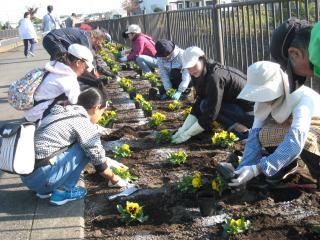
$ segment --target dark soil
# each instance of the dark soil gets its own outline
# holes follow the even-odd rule
[[[85,200],[86,204],[85,214],[86,232],[87,239],[211,239],[224,239],[222,225],[226,216],[237,218],[243,216],[252,223],[249,231],[233,239],[320,239],[315,227],[320,224],[320,193],[315,191],[298,189],[277,189],[263,185],[263,179],[253,181],[247,188],[240,191],[232,191],[228,188],[222,196],[217,198],[215,215],[210,217],[201,217],[197,202],[195,193],[186,194],[177,191],[177,183],[183,175],[193,175],[195,171],[200,171],[204,175],[209,177],[215,175],[217,163],[225,161],[229,154],[237,150],[243,151],[244,144],[239,142],[232,148],[223,149],[215,147],[210,143],[211,133],[205,133],[195,137],[183,144],[178,145],[168,144],[155,144],[155,131],[162,129],[169,129],[176,130],[184,121],[182,110],[173,112],[168,109],[169,101],[153,101],[153,112],[158,111],[166,114],[167,120],[155,130],[151,129],[140,111],[126,106],[133,104],[128,95],[117,92],[119,88],[117,83],[112,83],[107,86],[113,104],[111,108],[118,112],[118,117],[114,125],[116,129],[112,134],[103,137],[107,156],[112,157],[112,146],[122,143],[129,143],[133,150],[133,156],[121,161],[130,168],[131,173],[140,178],[136,183],[141,189],[128,197],[118,198],[114,201],[109,201],[107,197],[120,191],[116,189],[108,188],[107,181],[98,175],[91,166],[87,167],[85,173],[88,194]],[[144,213],[149,216],[149,220],[142,224],[134,223],[127,225],[122,224],[116,208],[117,203],[124,205],[127,200],[137,202],[144,207]],[[167,162],[166,158],[170,152],[182,149],[188,154],[187,162],[180,166],[174,167]],[[287,181],[298,183],[314,183],[303,163],[299,161],[301,170]],[[150,84],[145,81],[133,80],[136,87],[147,97]],[[184,101],[184,109],[190,106],[190,102]],[[133,76],[133,72],[125,72],[126,76]]]

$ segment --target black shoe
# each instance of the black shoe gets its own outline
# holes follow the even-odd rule
[[[266,177],[266,182],[272,185],[274,185],[280,182],[285,179],[289,176],[296,172],[298,168],[298,162],[299,161],[295,160],[287,166],[283,168],[277,173],[271,177]]]

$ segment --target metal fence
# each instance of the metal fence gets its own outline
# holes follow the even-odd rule
[[[18,29],[11,29],[9,30],[0,30],[0,40],[2,39],[6,39],[15,37],[19,36],[19,34]]]
[[[211,7],[196,8],[173,11],[168,11],[160,13],[146,14],[113,20],[108,20],[90,23],[95,26],[101,26],[107,29],[110,33],[115,41],[130,46],[130,42],[122,38],[121,33],[131,24],[139,24],[146,34],[150,35],[155,39],[165,38],[170,39],[183,48],[196,45],[203,49],[207,56],[223,63],[223,64],[235,67],[245,72],[249,65],[259,60],[271,60],[269,48],[272,31],[283,22],[290,17],[296,17],[301,19],[305,19],[313,23],[319,20],[319,8],[320,2],[317,0],[256,0],[254,1],[249,1],[226,4],[215,4]],[[320,86],[311,86],[317,90],[320,90]]]

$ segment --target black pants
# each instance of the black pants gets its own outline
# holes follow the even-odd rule
[[[33,53],[36,43],[34,39],[23,39],[24,45],[24,55],[27,56],[28,54],[28,43],[30,43],[30,52],[32,52]]]

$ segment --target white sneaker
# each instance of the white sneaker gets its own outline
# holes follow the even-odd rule
[[[33,52],[29,51],[28,50],[28,54],[30,54],[33,58],[35,55]]]

